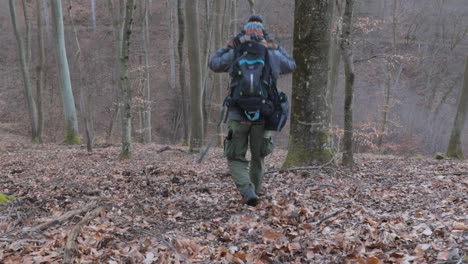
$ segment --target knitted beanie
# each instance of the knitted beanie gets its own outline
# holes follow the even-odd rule
[[[263,20],[260,16],[251,16],[248,21],[248,23],[244,26],[244,30],[245,34],[250,35],[256,34],[256,35],[264,37],[264,33]]]

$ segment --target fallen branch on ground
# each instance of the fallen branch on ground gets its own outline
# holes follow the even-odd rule
[[[24,231],[24,233],[31,232],[38,232],[43,231],[53,226],[61,224],[77,215],[79,215],[85,212],[87,212],[93,209],[97,206],[97,202],[91,202],[91,203],[81,208],[76,210],[70,211],[60,216],[59,217],[48,222],[37,225],[28,230]]]
[[[184,153],[186,153],[186,151],[180,149],[174,148],[172,148],[168,146],[164,147],[156,151],[158,154],[162,153],[166,151],[178,151]]]
[[[332,164],[334,164],[334,162],[336,158],[340,153],[336,153],[329,162],[320,166],[315,166],[297,167],[290,168],[275,170],[273,170],[265,172],[264,174],[279,173],[289,172],[305,170],[320,170]]]
[[[66,244],[64,250],[63,262],[61,262],[65,264],[69,263],[72,263],[73,261],[72,257],[74,253],[76,241],[76,239],[80,232],[82,227],[98,216],[103,209],[103,207],[97,207],[92,211],[87,213],[85,217],[74,227],[68,236]]]

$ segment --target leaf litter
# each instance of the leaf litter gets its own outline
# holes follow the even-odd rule
[[[0,154],[0,192],[21,198],[0,206],[0,263],[61,263],[67,238],[86,213],[79,213],[59,223],[53,221],[70,212],[78,211],[94,203],[104,208],[97,217],[82,227],[72,251],[74,262],[80,263],[360,263],[466,263],[468,248],[467,162],[364,154],[357,157],[357,165],[352,168],[334,167],[290,172],[278,170],[286,153],[279,150],[266,160],[268,170],[277,171],[264,176],[264,191],[260,204],[254,208],[244,205],[230,178],[220,148],[211,151],[202,164],[196,164],[197,156],[189,154],[184,148],[177,149],[156,145],[136,145],[133,158],[129,160],[119,160],[117,147],[98,148],[89,155],[84,149],[53,145],[45,145],[22,149],[8,150]],[[32,232],[32,228],[45,223],[49,224],[45,230]]]

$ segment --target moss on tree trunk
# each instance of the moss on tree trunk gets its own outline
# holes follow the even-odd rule
[[[293,76],[291,130],[290,134],[288,155],[283,167],[290,167],[328,163],[333,157],[330,138],[331,132],[331,116],[330,93],[329,88],[329,52],[331,40],[331,30],[334,1],[324,0],[295,0],[294,56],[297,64],[297,69]]]

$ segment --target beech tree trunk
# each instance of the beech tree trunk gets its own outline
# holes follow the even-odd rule
[[[223,26],[224,16],[225,0],[215,0],[213,11],[214,10],[215,32],[214,31],[215,44],[215,48],[219,48],[223,46]],[[215,117],[219,118],[222,108],[223,99],[223,95],[222,90],[223,92],[222,76],[219,74],[215,74],[213,78],[214,99],[215,103]],[[217,146],[222,146],[223,142],[223,130],[221,125],[218,125],[216,133],[217,133],[216,142]]]
[[[190,96],[191,100],[190,110],[191,114],[191,128],[190,147],[190,151],[195,153],[200,152],[203,141],[203,119],[202,102],[203,104],[202,95],[202,74],[200,60],[199,28],[198,15],[198,1],[194,0],[186,1],[186,15],[187,25],[186,32],[188,39],[187,43],[188,45],[189,61],[191,84],[191,92]]]
[[[292,102],[291,125],[288,154],[283,167],[290,167],[323,164],[330,162],[334,156],[331,146],[331,107],[329,97],[328,83],[329,65],[329,51],[331,39],[331,30],[334,4],[335,0],[295,0],[294,55],[296,60],[297,68],[293,75]]]
[[[131,84],[129,78],[128,63],[129,65],[129,58],[130,38],[132,33],[133,17],[133,12],[135,8],[134,0],[127,0],[125,7],[123,22],[121,29],[119,33],[120,34],[119,38],[121,41],[119,45],[120,54],[119,58],[120,60],[119,65],[120,71],[121,105],[122,127],[122,149],[120,155],[121,158],[129,158],[131,155],[131,134],[132,128],[131,121],[132,117],[131,112]]]
[[[354,0],[346,0],[346,5],[343,20],[343,30],[341,44],[345,73],[345,91],[344,114],[344,131],[343,144],[344,142],[343,164],[349,166],[354,164],[353,149],[353,109],[352,111],[355,78],[353,53],[352,49],[353,49],[351,37],[353,10]]]
[[[112,88],[114,92],[115,100],[114,105],[110,108],[111,115],[109,119],[109,124],[107,128],[106,137],[106,142],[110,143],[111,141],[113,129],[119,115],[118,115],[121,109],[120,104],[120,90],[121,92],[120,83],[120,49],[121,37],[120,33],[124,16],[125,8],[125,4],[124,0],[119,0],[119,7],[117,15],[112,0],[108,0],[107,2],[109,10],[111,14],[112,20],[113,32],[114,42],[113,40],[115,56],[115,61],[112,73]]]
[[[59,68],[61,87],[61,92],[66,122],[66,132],[65,143],[70,144],[78,144],[81,142],[79,135],[77,117],[75,106],[75,102],[73,94],[68,61],[67,56],[65,43],[62,4],[61,0],[52,0],[52,12],[54,24],[54,32],[55,46]]]
[[[11,19],[13,26],[18,46],[18,55],[23,78],[25,95],[27,102],[31,123],[31,128],[32,142],[37,143],[41,142],[39,130],[38,113],[36,103],[33,96],[28,60],[27,56],[28,56],[24,42],[19,31],[17,20],[16,9],[14,0],[9,0],[9,6]]]
[[[189,143],[190,128],[189,107],[189,97],[188,90],[186,86],[186,80],[185,73],[186,69],[185,64],[184,45],[185,37],[185,0],[178,0],[177,3],[178,29],[178,42],[177,46],[179,61],[179,82],[181,93],[181,97],[183,112],[183,145],[188,145]]]
[[[145,66],[144,75],[144,96],[145,100],[144,105],[144,130],[143,135],[144,143],[147,144],[151,143],[152,139],[151,111],[151,85],[150,81],[149,60],[148,46],[150,37],[149,34],[149,4],[148,0],[142,0],[143,12],[143,24],[142,37],[144,53],[144,62]]]
[[[82,76],[81,48],[79,41],[78,33],[75,26],[74,22],[74,18],[72,12],[72,0],[68,0],[68,14],[71,24],[72,29],[74,36],[77,50],[75,54],[76,73],[78,82],[78,88],[80,99],[80,111],[84,121],[85,125],[85,130],[87,149],[88,152],[91,152],[93,147],[94,135],[92,121],[92,115],[89,107],[88,100],[88,91],[87,87],[83,85]]]
[[[464,78],[464,85],[462,90],[458,107],[449,143],[447,150],[447,157],[461,159],[459,160],[464,160],[465,158],[461,142],[461,135],[468,117],[468,57],[466,57],[465,71]]]
[[[42,94],[44,90],[45,86],[45,73],[46,53],[44,41],[44,34],[43,17],[42,15],[43,11],[42,7],[44,0],[36,0],[36,13],[37,23],[38,27],[37,34],[38,56],[39,55],[37,68],[36,69],[37,76],[36,91],[37,106],[38,118],[38,136],[39,142],[42,142],[42,138],[44,122],[42,98]]]

